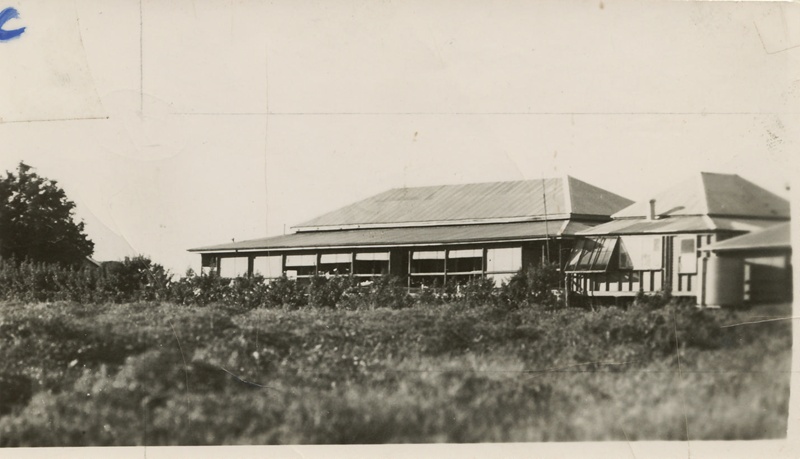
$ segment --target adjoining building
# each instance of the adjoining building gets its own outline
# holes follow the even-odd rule
[[[747,303],[759,303],[792,301],[792,276],[790,222],[786,222],[762,230],[736,237],[705,247],[701,250],[711,255],[703,258],[706,275],[704,291],[701,295],[701,304],[708,306],[737,306]]]
[[[790,216],[788,201],[736,175],[702,172],[668,189],[654,195],[652,199],[638,202],[612,215],[612,221],[577,233],[582,237],[571,254],[566,266],[568,288],[573,292],[594,297],[619,297],[634,296],[640,291],[647,293],[670,290],[674,296],[696,297],[699,305],[706,304],[706,289],[708,264],[706,260],[714,247],[725,247],[720,242],[732,237],[767,228],[789,220]]]
[[[225,277],[260,274],[269,279],[284,275],[301,280],[317,275],[343,274],[366,278],[387,274],[407,277],[409,287],[440,286],[477,277],[490,277],[498,283],[508,279],[522,267],[548,260],[563,266],[581,231],[609,221],[611,215],[630,205],[630,200],[569,176],[549,179],[392,189],[294,226],[294,234],[189,249],[201,255],[203,272],[215,271]]]

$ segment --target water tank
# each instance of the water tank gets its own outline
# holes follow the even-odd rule
[[[734,307],[742,305],[744,300],[744,263],[743,259],[735,257],[712,257],[705,260],[706,272],[705,305],[709,306],[730,307]]]

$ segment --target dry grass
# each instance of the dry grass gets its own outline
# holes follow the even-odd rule
[[[0,444],[7,446],[461,442],[620,440],[685,440],[732,439],[785,438],[788,412],[791,329],[790,320],[719,328],[758,317],[790,315],[790,306],[783,305],[733,312],[674,308],[662,311],[498,311],[491,307],[417,307],[401,310],[269,310],[235,311],[222,307],[182,307],[166,304],[97,305],[0,303],[0,386],[0,398],[9,411],[0,417]],[[33,398],[13,402],[8,389],[22,377]],[[674,348],[675,333],[682,341]]]

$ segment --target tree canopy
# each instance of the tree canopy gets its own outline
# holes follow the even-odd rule
[[[84,222],[75,222],[73,212],[76,204],[68,199],[64,190],[57,186],[57,182],[40,176],[29,166],[20,161],[16,174],[7,171],[5,177],[0,177],[0,257],[6,258],[27,259],[43,262],[65,264],[78,264],[93,253],[94,244],[84,232]]]

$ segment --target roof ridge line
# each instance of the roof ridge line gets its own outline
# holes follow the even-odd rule
[[[545,176],[537,178],[526,178],[511,180],[498,180],[460,183],[451,183],[427,185],[407,186],[403,186],[390,188],[384,191],[400,190],[407,189],[434,188],[451,187],[475,185],[504,184],[511,183],[517,183],[534,182],[552,179],[560,179],[559,175],[553,176]]]
[[[571,193],[572,193],[572,187],[570,181],[571,177],[569,175],[565,174],[563,178],[564,182],[564,193],[563,191],[566,207],[566,213],[570,216],[573,212],[573,205]]]

